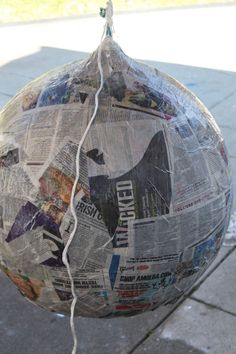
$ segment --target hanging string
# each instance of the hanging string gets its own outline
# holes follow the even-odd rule
[[[112,37],[113,31],[113,5],[111,0],[109,0],[107,3],[107,7],[105,8],[100,8],[100,16],[104,18],[106,18],[106,22],[105,27],[106,36],[111,37]]]
[[[112,37],[113,27],[113,22],[112,18],[113,14],[113,5],[111,0],[107,1],[107,9],[100,9],[100,15],[106,18],[106,22],[100,45],[98,51],[98,55],[97,60],[100,76],[100,85],[95,95],[95,106],[93,114],[82,137],[78,146],[76,157],[76,175],[71,194],[70,203],[70,207],[72,215],[74,219],[74,226],[64,249],[62,257],[62,260],[67,270],[71,285],[71,291],[73,298],[71,305],[70,314],[70,326],[74,344],[73,345],[72,354],[76,354],[78,345],[77,335],[76,335],[74,319],[75,311],[76,304],[78,299],[76,294],[74,281],[68,259],[68,251],[71,244],[75,236],[78,225],[78,219],[76,213],[74,201],[80,176],[80,159],[82,146],[92,125],[97,114],[98,109],[99,105],[99,96],[103,88],[104,82],[104,77],[101,59],[102,42],[104,38],[104,34],[106,33],[106,36]],[[79,193],[79,199],[83,198],[83,193]],[[105,13],[105,16],[101,15]]]

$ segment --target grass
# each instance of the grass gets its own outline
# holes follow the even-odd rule
[[[92,14],[97,14],[100,7],[105,7],[106,3],[106,0],[34,0],[0,0],[0,23],[6,23],[22,21],[27,21],[44,19],[48,19],[66,16],[76,16]],[[236,0],[160,0],[113,0],[114,8],[116,12],[158,8],[182,6],[213,4],[226,3],[236,3]]]

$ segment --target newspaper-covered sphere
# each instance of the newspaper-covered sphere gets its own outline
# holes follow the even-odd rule
[[[222,136],[212,116],[198,99],[177,81],[153,68],[140,64],[126,56],[112,38],[106,38],[101,45],[101,61],[104,74],[104,84],[99,99],[98,113],[83,145],[80,157],[80,177],[74,202],[78,220],[78,225],[74,239],[69,249],[68,256],[78,298],[75,315],[88,317],[108,317],[133,315],[175,302],[188,290],[207,268],[218,253],[229,220],[232,200],[231,175],[227,154]],[[86,61],[71,63],[45,74],[25,87],[1,112],[0,122],[0,267],[29,300],[48,310],[69,314],[72,297],[70,283],[66,269],[62,261],[62,252],[73,229],[74,221],[70,207],[70,199],[75,177],[77,148],[94,110],[95,95],[100,84],[97,49]]]

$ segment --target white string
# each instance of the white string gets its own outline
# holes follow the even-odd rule
[[[108,25],[112,31],[113,23],[112,18],[113,12],[113,8],[112,1],[110,0],[107,2],[106,17],[107,22],[104,27],[104,30],[101,41],[98,51],[98,56],[97,61],[100,74],[100,86],[95,96],[95,107],[94,112],[80,141],[77,152],[76,157],[76,177],[73,186],[71,194],[70,203],[70,207],[74,220],[74,227],[67,242],[62,255],[62,260],[67,269],[67,270],[71,285],[71,290],[73,298],[71,305],[70,322],[71,331],[74,343],[73,348],[71,354],[76,354],[78,345],[77,335],[75,329],[74,317],[76,304],[78,299],[75,290],[75,286],[69,262],[68,261],[68,250],[74,238],[78,225],[78,221],[75,209],[74,201],[76,193],[77,185],[79,181],[80,175],[80,158],[82,146],[85,140],[93,122],[97,114],[98,109],[99,105],[99,96],[103,88],[104,82],[104,77],[101,59],[102,42]],[[81,199],[83,195],[81,194],[79,199]]]
[[[113,5],[111,0],[109,0],[107,3],[106,14],[106,18],[107,24],[105,24],[109,26],[112,31],[113,27],[113,18],[112,20],[113,14]]]

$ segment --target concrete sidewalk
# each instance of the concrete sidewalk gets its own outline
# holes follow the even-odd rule
[[[232,46],[235,29],[236,7],[230,6],[190,10],[173,10],[139,14],[116,16],[116,30],[121,38],[119,42],[128,55],[143,59],[149,59],[146,64],[151,64],[168,73],[182,82],[200,98],[212,112],[221,128],[229,150],[235,180],[236,168],[236,72],[213,70],[208,68],[233,69],[236,59]],[[236,348],[236,284],[235,280],[236,260],[236,247],[222,247],[219,255],[208,271],[198,283],[189,295],[174,312],[174,307],[163,307],[155,311],[132,318],[108,320],[76,319],[80,354],[106,354],[111,353],[134,354],[191,354],[209,353],[214,354],[236,354]],[[25,84],[45,71],[69,61],[84,57],[98,45],[102,20],[94,18],[58,21],[18,26],[8,26],[0,27],[0,107]],[[33,306],[20,296],[15,288],[1,272],[0,275],[0,354],[65,354],[71,352],[72,344],[68,318],[62,318]],[[144,40],[151,34],[154,27],[156,32],[151,41]],[[130,31],[135,31],[135,37],[143,36],[141,40],[134,41]],[[218,24],[219,17],[221,21],[228,15],[223,27]],[[164,63],[164,61],[186,64],[182,65]],[[195,26],[201,17],[201,28]],[[205,66],[209,69],[191,66],[191,65]],[[127,31],[132,17],[132,28]],[[211,26],[207,23],[210,18]],[[220,53],[221,57],[215,57]]]

